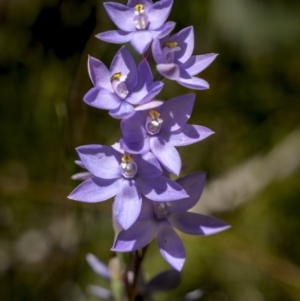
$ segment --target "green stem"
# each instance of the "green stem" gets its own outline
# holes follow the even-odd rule
[[[129,297],[129,301],[135,301],[135,300],[137,293],[137,288],[140,275],[142,262],[145,256],[147,249],[149,245],[148,245],[139,251],[141,252],[137,251],[135,253],[135,261],[134,274],[134,278],[133,283],[132,283]]]

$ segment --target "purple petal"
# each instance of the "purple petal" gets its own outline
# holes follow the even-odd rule
[[[175,97],[165,102],[163,106],[159,110],[161,114],[161,117],[163,120],[161,131],[174,131],[180,129],[187,122],[190,117],[193,107],[195,99],[195,94],[188,94],[176,97]]]
[[[144,154],[150,151],[150,148],[149,137],[145,137],[147,138],[141,140],[137,142],[128,142],[123,139],[121,139],[121,144],[123,149],[129,153],[134,154]]]
[[[175,227],[179,230],[185,233],[195,235],[211,235],[220,232],[229,228],[230,226],[226,223],[218,219],[213,217],[195,213],[189,212],[185,212],[183,213],[179,213],[171,215],[168,218],[171,223]]]
[[[124,154],[124,150],[123,150],[120,142],[117,142],[111,145],[111,147],[119,153]]]
[[[213,134],[214,132],[207,128],[203,126],[186,124],[176,131],[165,133],[161,135],[165,141],[167,141],[174,146],[183,146],[192,144],[202,140]]]
[[[161,90],[163,86],[163,83],[158,81],[157,82],[153,82],[153,78],[151,70],[148,63],[146,59],[145,59],[139,64],[138,69],[138,82],[133,91],[127,96],[126,101],[130,103],[135,105],[138,104],[142,104],[148,102],[156,96]]]
[[[159,73],[165,77],[171,80],[175,80],[177,81],[180,77],[180,69],[178,65],[173,63],[170,63],[166,64],[158,64],[156,67]]]
[[[149,220],[141,222],[138,221],[132,225],[129,229],[121,231],[118,235],[113,246],[112,250],[118,252],[130,252],[138,250],[142,248],[151,242],[155,235],[157,230],[157,222],[153,219],[154,220]]]
[[[162,89],[164,85],[162,82],[157,81],[152,84],[146,89],[147,91],[146,95],[139,101],[139,104],[143,104],[147,103],[153,99],[157,94],[159,94]]]
[[[86,168],[94,175],[100,178],[107,179],[115,179],[121,177],[120,167],[121,158],[121,154],[116,151],[111,147],[99,145],[88,145],[84,146],[79,146],[76,150],[81,160]]]
[[[152,201],[144,197],[142,199],[142,206],[140,214],[137,220],[139,222],[147,221],[149,220],[153,220],[157,221],[157,220],[155,216],[154,209],[154,205]]]
[[[170,37],[169,40],[172,41],[177,42],[179,47],[181,48],[180,50],[175,52],[175,58],[182,63],[183,63],[188,60],[191,56],[193,52],[194,46],[194,34],[193,27],[191,26],[184,29]]]
[[[150,148],[153,153],[164,167],[170,172],[176,175],[179,175],[181,168],[181,161],[180,156],[178,152],[173,145],[163,140],[159,137],[154,136],[150,138]]]
[[[123,179],[120,192],[116,195],[113,207],[114,213],[117,220],[123,229],[128,229],[135,222],[141,211],[142,199],[137,189],[135,183],[131,180]]]
[[[139,81],[139,85],[136,85],[139,87],[144,85],[145,82],[148,86],[149,85],[153,83],[153,78],[151,69],[147,60],[148,59],[144,59],[139,63],[138,68],[138,70],[139,80],[140,78],[143,79]]]
[[[155,100],[150,102],[149,102],[145,104],[140,105],[134,109],[137,111],[141,111],[148,110],[159,107],[160,106],[164,104],[164,102],[162,101]]]
[[[97,34],[96,37],[101,40],[110,43],[121,44],[126,43],[130,41],[133,34],[133,32],[128,32],[121,30],[112,30]]]
[[[133,9],[121,4],[112,2],[107,2],[103,4],[109,16],[116,26],[122,30],[129,32],[131,31],[135,31],[136,29],[134,25],[133,18],[134,20],[134,11]]]
[[[167,36],[174,28],[176,24],[175,22],[167,22],[157,29],[153,30],[151,30],[151,32],[153,39],[161,39]]]
[[[151,30],[156,29],[163,25],[168,17],[170,13],[173,4],[173,0],[163,0],[156,2],[149,10],[147,14],[148,14],[149,22],[150,23],[149,28]]]
[[[205,69],[214,61],[218,54],[210,53],[211,54],[199,55],[190,57],[182,66],[191,76],[193,76],[199,73]]]
[[[188,196],[184,189],[180,185],[173,181],[163,176],[160,176],[155,178],[143,178],[137,177],[135,181],[136,181],[136,185],[139,191],[145,196],[149,199],[155,201],[162,202],[178,200],[183,198],[187,198]]]
[[[141,155],[134,156],[134,160],[136,161],[138,167],[137,176],[140,177],[151,178],[155,178],[161,175],[162,174],[162,170],[158,161],[154,155],[150,152],[149,152],[145,154],[141,156]]]
[[[185,261],[185,250],[180,238],[172,228],[168,221],[162,221],[159,223],[159,227],[157,236],[157,240],[160,251],[165,260],[174,268],[179,271],[181,270]]]
[[[131,44],[136,51],[140,54],[142,54],[146,52],[146,51],[149,47],[152,41],[152,35],[149,31],[145,30],[135,31],[131,38]]]
[[[163,291],[170,290],[175,288],[179,285],[181,281],[181,277],[180,273],[176,270],[169,270],[161,273],[157,275],[149,281],[146,285],[146,290],[153,292],[158,291]]]
[[[123,100],[118,108],[112,110],[111,109],[109,113],[113,118],[120,119],[126,118],[132,115],[135,111],[132,105]]]
[[[165,64],[166,62],[166,60],[162,50],[161,41],[162,40],[154,39],[152,45],[152,54],[154,59],[157,64]]]
[[[120,106],[121,102],[121,100],[117,95],[110,91],[104,88],[94,87],[88,91],[84,97],[84,102],[93,107],[101,109],[108,110],[114,109]]]
[[[107,280],[110,280],[111,278],[110,271],[107,266],[103,263],[94,255],[90,253],[86,255],[86,260],[91,268],[92,268],[94,272],[103,278]]]
[[[82,183],[74,189],[68,198],[76,201],[80,201],[90,203],[94,203],[104,201],[114,196],[120,191],[121,187],[121,179],[109,179],[91,178]]]
[[[140,113],[137,112],[131,116],[127,118],[122,120],[121,124],[121,128],[123,139],[127,142],[137,142],[143,139],[147,136],[147,132],[145,128],[145,122],[146,122],[143,118]]]
[[[110,73],[106,66],[99,60],[93,57],[89,56],[88,59],[88,69],[89,75],[94,86],[100,87],[104,88],[113,92],[111,85],[110,78]]]
[[[128,91],[130,91],[134,88],[137,83],[138,79],[137,72],[136,64],[133,58],[128,49],[124,46],[117,52],[111,64],[110,70],[111,74],[111,76],[116,73],[121,72],[122,75],[126,75],[127,77],[126,81],[125,81]]]
[[[189,196],[188,198],[174,202],[170,203],[169,205],[170,213],[185,212],[196,204],[199,200],[203,191],[205,183],[206,175],[206,173],[202,172],[196,172],[198,173],[191,174],[182,178],[177,179],[176,181],[186,192]]]
[[[204,90],[209,88],[209,86],[208,82],[200,78],[195,77],[189,78],[183,78],[181,77],[177,82],[181,85],[188,88],[193,89],[200,90]]]

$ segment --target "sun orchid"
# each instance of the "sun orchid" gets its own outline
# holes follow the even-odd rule
[[[175,182],[167,178],[162,176],[162,170],[157,160],[153,154],[149,152],[143,155],[130,155],[122,152],[118,145],[111,147],[100,145],[87,145],[76,148],[83,166],[90,172],[92,176],[79,185],[69,196],[70,199],[85,202],[92,203],[104,201],[116,195],[113,207],[115,216],[122,228],[126,229],[131,226],[138,216],[140,212],[142,203],[142,195],[154,201],[171,201],[188,197],[185,191]]]
[[[202,71],[212,63],[218,54],[211,53],[203,55],[191,56],[194,48],[194,33],[192,25],[169,37],[162,39],[155,39],[152,44],[152,48],[153,56],[157,64],[156,68],[161,75],[171,80],[176,80],[179,84],[188,88],[200,90],[209,89],[209,84],[204,80],[194,76]]]
[[[104,6],[108,14],[111,19],[120,30],[111,30],[97,35],[96,37],[106,42],[120,44],[130,42],[134,49],[141,54],[145,53],[149,47],[153,39],[160,39],[166,36],[173,30],[175,23],[173,22],[165,22],[169,14],[173,4],[173,0],[162,0],[158,1],[153,4],[152,0],[129,0],[127,6],[119,3],[109,2],[104,3]]]
[[[170,172],[178,176],[181,169],[181,162],[180,155],[174,146],[182,146],[189,145],[204,139],[213,133],[211,130],[203,126],[186,124],[191,114],[193,107],[195,98],[195,94],[187,94],[170,99],[154,109],[146,110],[141,112],[137,112],[121,122],[121,126],[123,137],[121,141],[122,147],[126,150],[132,153],[144,153],[150,151],[154,154],[163,166]]]
[[[115,118],[121,119],[129,116],[136,111],[133,106],[144,104],[152,100],[161,90],[163,86],[163,83],[159,81],[153,82],[151,70],[146,60],[142,60],[137,69],[134,59],[126,47],[122,47],[118,52],[114,58],[111,65],[110,70],[99,60],[89,56],[88,63],[88,68],[90,77],[94,87],[90,89],[84,97],[84,100],[87,104],[100,109],[109,110],[110,115]]]
[[[174,202],[153,202],[148,199],[144,199],[141,212],[135,223],[128,230],[122,230],[116,238],[113,248],[114,251],[123,252],[131,252],[142,248],[151,242],[155,235],[157,235],[157,242],[161,253],[165,260],[174,268],[178,270],[182,269],[185,259],[185,250],[181,240],[177,233],[174,231],[173,227],[185,233],[195,235],[209,235],[214,234],[229,228],[228,224],[220,220],[210,216],[188,212],[186,211],[197,203],[202,193],[205,182],[205,173],[200,173],[202,172],[189,175],[176,181],[189,194],[188,198]]]

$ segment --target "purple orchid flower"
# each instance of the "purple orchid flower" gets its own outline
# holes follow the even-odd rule
[[[93,57],[89,57],[88,62],[88,68],[90,77],[94,87],[88,91],[84,98],[84,100],[87,104],[100,109],[109,110],[109,112],[112,117],[121,119],[130,116],[135,110],[133,105],[139,105],[144,104],[152,100],[161,90],[163,86],[163,83],[159,81],[153,82],[152,72],[146,60],[142,61],[137,68],[134,60],[130,53],[126,47],[122,47],[118,52],[114,58],[111,65],[110,70],[100,61]]]
[[[200,90],[208,89],[209,85],[205,80],[193,76],[199,73],[211,64],[218,54],[211,53],[203,55],[191,56],[194,48],[194,34],[193,27],[188,27],[170,37],[159,40],[157,39],[153,41],[152,48],[153,56],[157,64],[157,69],[160,74],[168,79],[177,81],[179,84],[188,88]]]
[[[165,22],[169,15],[173,4],[173,0],[162,0],[155,3],[151,0],[129,0],[126,6],[122,4],[111,2],[104,3],[104,6],[111,19],[120,30],[113,30],[98,34],[96,37],[104,41],[117,44],[130,42],[133,47],[138,53],[143,54],[149,47],[153,39],[160,39],[168,35],[173,29],[176,23],[172,22]]]
[[[112,250],[119,252],[129,252],[141,249],[152,241],[153,237],[157,234],[157,240],[160,251],[165,260],[174,268],[179,271],[182,269],[185,259],[185,252],[183,244],[173,228],[174,227],[185,233],[195,235],[209,235],[214,234],[229,228],[228,224],[216,218],[200,214],[189,212],[186,211],[194,206],[201,196],[205,182],[205,173],[195,173],[182,178],[176,181],[179,185],[183,187],[189,195],[189,198],[172,202],[155,203],[147,199],[143,200],[141,212],[137,220],[129,229],[121,231],[118,235],[113,246]]]
[[[113,207],[116,219],[123,229],[129,228],[134,222],[140,213],[142,202],[142,195],[154,201],[171,201],[188,197],[185,191],[181,188],[179,184],[165,177],[161,176],[162,171],[158,161],[152,153],[147,153],[143,155],[132,155],[126,154],[120,149],[119,144],[115,144],[114,148],[100,145],[93,145],[81,146],[76,149],[78,153],[83,166],[91,173],[92,177],[86,180],[77,187],[68,197],[73,200],[91,203],[104,201],[116,195]]]
[[[170,99],[157,108],[136,113],[121,122],[121,126],[123,137],[121,141],[122,147],[130,153],[144,153],[150,150],[167,170],[167,171],[179,176],[181,168],[181,160],[178,152],[175,147],[187,145],[197,142],[204,139],[213,133],[210,129],[202,126],[186,124],[191,114],[193,107],[195,98],[195,94],[188,94]]]

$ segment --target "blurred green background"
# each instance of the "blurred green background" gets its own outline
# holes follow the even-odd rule
[[[215,131],[214,135],[197,144],[180,149],[184,165],[182,175],[199,170],[206,170],[208,177],[207,188],[195,211],[213,214],[232,224],[232,229],[211,237],[181,236],[188,252],[181,286],[169,294],[168,298],[177,298],[194,289],[202,289],[204,301],[279,301],[300,300],[300,27],[300,4],[298,0],[176,0],[169,19],[177,23],[176,31],[193,24],[196,38],[194,54],[219,53],[217,60],[200,75],[210,83],[211,89],[198,92],[191,123],[204,125]],[[55,300],[90,301],[97,299],[88,295],[85,288],[89,284],[105,284],[91,270],[85,262],[85,255],[90,252],[107,262],[112,256],[113,231],[111,224],[111,201],[93,205],[73,202],[65,198],[79,182],[70,181],[70,176],[79,171],[73,161],[77,158],[74,147],[91,143],[112,144],[120,138],[119,121],[111,119],[106,112],[89,107],[81,100],[91,86],[86,67],[88,53],[109,65],[120,45],[109,45],[95,38],[94,34],[115,28],[105,12],[102,0],[0,0],[0,198],[0,301],[51,301]],[[145,260],[146,279],[169,267],[161,257],[154,241]],[[172,82],[165,81],[165,86],[158,98],[165,100],[191,91]],[[156,300],[166,300],[166,294],[158,294]],[[141,59],[135,54],[137,62]]]

